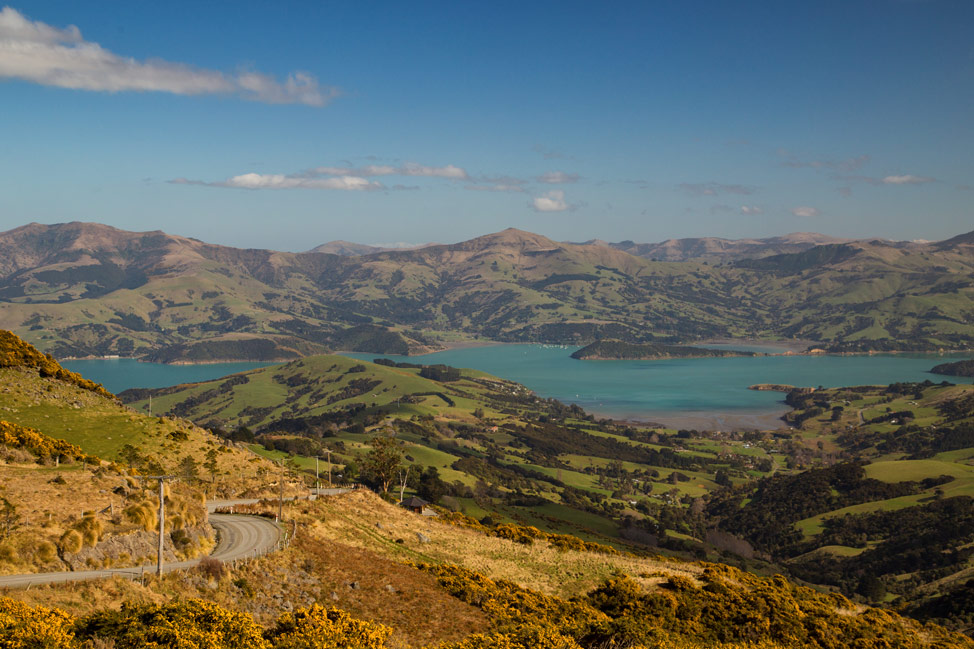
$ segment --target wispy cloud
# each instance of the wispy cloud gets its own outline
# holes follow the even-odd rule
[[[571,206],[566,202],[563,190],[553,190],[534,198],[531,203],[531,207],[538,212],[558,212],[567,210]]]
[[[881,178],[859,175],[838,175],[834,176],[835,179],[845,182],[870,184],[871,185],[916,185],[937,182],[935,178],[914,175],[912,174],[903,174],[901,175],[888,175]]]
[[[247,173],[235,176],[222,181],[210,182],[180,178],[168,181],[173,184],[199,185],[204,186],[255,190],[260,189],[305,189],[362,191],[384,189],[381,183],[354,176],[346,176],[323,178],[313,178],[275,174]]]
[[[791,209],[791,213],[795,216],[800,217],[806,217],[806,218],[819,216],[821,214],[820,210],[813,207],[803,206],[799,206]]]
[[[348,176],[367,177],[390,176],[429,177],[462,180],[468,180],[469,176],[464,169],[453,165],[449,165],[438,167],[426,166],[411,162],[400,165],[368,165],[360,168],[342,167],[316,167],[304,173],[310,176]]]
[[[691,196],[717,196],[726,194],[743,195],[751,195],[757,190],[753,187],[737,184],[724,184],[713,182],[708,182],[704,183],[683,183],[676,186]]]
[[[924,177],[908,174],[903,175],[890,175],[881,179],[882,184],[893,185],[916,184],[924,184],[933,182],[936,180],[928,177]]]
[[[513,192],[522,193],[526,191],[522,184],[516,183],[511,184],[507,183],[495,183],[493,184],[477,184],[465,185],[463,189],[474,191],[499,192]]]
[[[578,182],[581,177],[575,173],[568,173],[560,171],[549,171],[536,178],[537,182],[548,184],[570,184]]]
[[[219,71],[156,59],[141,61],[118,55],[93,42],[86,41],[77,27],[72,25],[62,29],[29,19],[10,6],[0,9],[0,78],[18,79],[47,86],[103,92],[165,92],[182,95],[232,95],[248,100],[274,104],[302,104],[312,106],[324,106],[341,93],[337,88],[321,86],[312,75],[302,72],[291,73],[283,82],[256,71],[244,71],[229,75]]]
[[[545,159],[573,159],[572,156],[567,155],[562,152],[543,145],[534,145],[533,150]]]
[[[215,187],[253,189],[313,189],[358,191],[369,190],[383,190],[402,191],[415,190],[419,187],[396,184],[390,187],[368,178],[383,176],[398,176],[438,178],[452,180],[468,179],[467,171],[453,165],[438,167],[425,166],[417,163],[408,162],[401,165],[371,165],[359,168],[347,167],[319,167],[291,174],[269,174],[247,173],[231,177],[225,180],[212,182],[179,178],[169,181],[173,184],[197,185]]]
[[[781,165],[794,168],[803,168],[824,169],[838,171],[844,173],[850,173],[859,169],[869,163],[871,159],[871,155],[865,154],[842,160],[802,160],[785,151],[778,152],[788,158]]]
[[[761,207],[750,205],[741,205],[740,208],[740,213],[744,215],[758,215],[764,213]]]

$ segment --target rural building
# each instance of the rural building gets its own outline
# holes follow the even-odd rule
[[[402,502],[402,506],[416,513],[420,514],[424,514],[424,507],[430,503],[418,497],[414,496]]]

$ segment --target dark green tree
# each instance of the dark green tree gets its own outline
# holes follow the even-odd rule
[[[390,484],[396,477],[401,465],[403,457],[403,452],[399,441],[391,436],[377,436],[370,441],[371,449],[363,459],[363,469],[381,490],[381,494],[387,492]]]

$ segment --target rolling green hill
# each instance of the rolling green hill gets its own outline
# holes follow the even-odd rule
[[[881,241],[831,243],[751,260],[739,259],[714,265],[697,261],[657,262],[599,244],[566,244],[514,229],[459,243],[356,256],[233,249],[157,232],[134,234],[95,224],[72,223],[52,226],[33,224],[0,234],[0,324],[59,357],[116,354],[169,361],[232,358],[286,359],[337,349],[383,352],[420,351],[457,339],[583,343],[611,337],[629,342],[682,343],[713,337],[790,337],[822,341],[833,351],[969,348],[974,340],[973,245],[963,236],[935,244],[899,244]]]
[[[445,484],[438,487],[450,502],[479,518],[488,514],[506,520],[518,520],[556,531],[563,529],[617,540],[625,534],[684,551],[691,547],[683,541],[692,530],[666,514],[715,488],[718,471],[729,482],[769,473],[777,460],[774,447],[754,447],[739,436],[720,441],[659,429],[640,430],[595,419],[577,407],[539,398],[520,385],[471,370],[409,364],[375,364],[338,356],[315,356],[207,382],[152,390],[128,390],[120,396],[137,410],[145,407],[150,394],[155,411],[170,412],[229,432],[242,425],[252,430],[272,458],[286,457],[290,451],[297,465],[313,473],[316,462],[308,456],[329,454],[342,473],[349,464],[360,465],[372,439],[394,432],[415,477],[430,467]]]
[[[840,587],[845,592],[857,592],[874,601],[891,601],[916,614],[935,618],[968,632],[974,629],[974,608],[942,605],[967,589],[974,551],[974,386],[925,384],[895,384],[885,387],[855,387],[789,394],[788,401],[795,409],[786,417],[796,428],[794,461],[797,467],[813,467],[799,473],[780,474],[713,494],[707,505],[707,516],[722,529],[748,540],[756,550],[786,564],[791,574],[812,582]]]

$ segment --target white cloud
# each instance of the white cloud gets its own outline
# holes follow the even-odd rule
[[[352,176],[345,176],[325,178],[311,178],[273,174],[248,173],[235,176],[223,181],[215,182],[205,182],[180,178],[169,181],[174,184],[184,184],[243,189],[305,189],[361,191],[383,189],[383,184]]]
[[[245,71],[231,76],[218,71],[156,59],[141,61],[115,54],[95,43],[84,40],[79,29],[72,25],[60,30],[39,21],[31,21],[13,8],[0,8],[0,78],[18,79],[42,85],[73,89],[110,92],[136,91],[143,92],[165,92],[183,95],[217,94],[234,95],[247,100],[276,104],[302,104],[321,107],[340,94],[336,88],[321,86],[313,76],[300,72],[291,73],[283,83],[259,72]]]
[[[534,210],[540,212],[556,212],[568,210],[570,206],[566,203],[564,192],[560,190],[553,190],[533,199],[531,205]]]
[[[934,178],[923,177],[907,174],[905,175],[892,175],[884,177],[881,181],[884,184],[900,185],[907,184],[923,184],[933,182]]]
[[[567,184],[576,183],[580,178],[579,174],[571,173],[567,173],[560,171],[549,171],[536,178],[537,181],[541,183],[552,184]]]
[[[396,175],[400,176],[423,177],[430,177],[461,180],[470,178],[464,169],[451,164],[439,167],[426,166],[411,162],[399,166],[385,165],[368,165],[360,168],[342,167],[320,167],[309,170],[307,175],[327,175],[368,177]]]
[[[803,206],[792,208],[791,212],[794,216],[801,217],[816,217],[821,214],[820,210],[813,207]]]
[[[761,214],[764,212],[759,206],[743,205],[740,208],[740,213],[744,215],[756,215]]]

